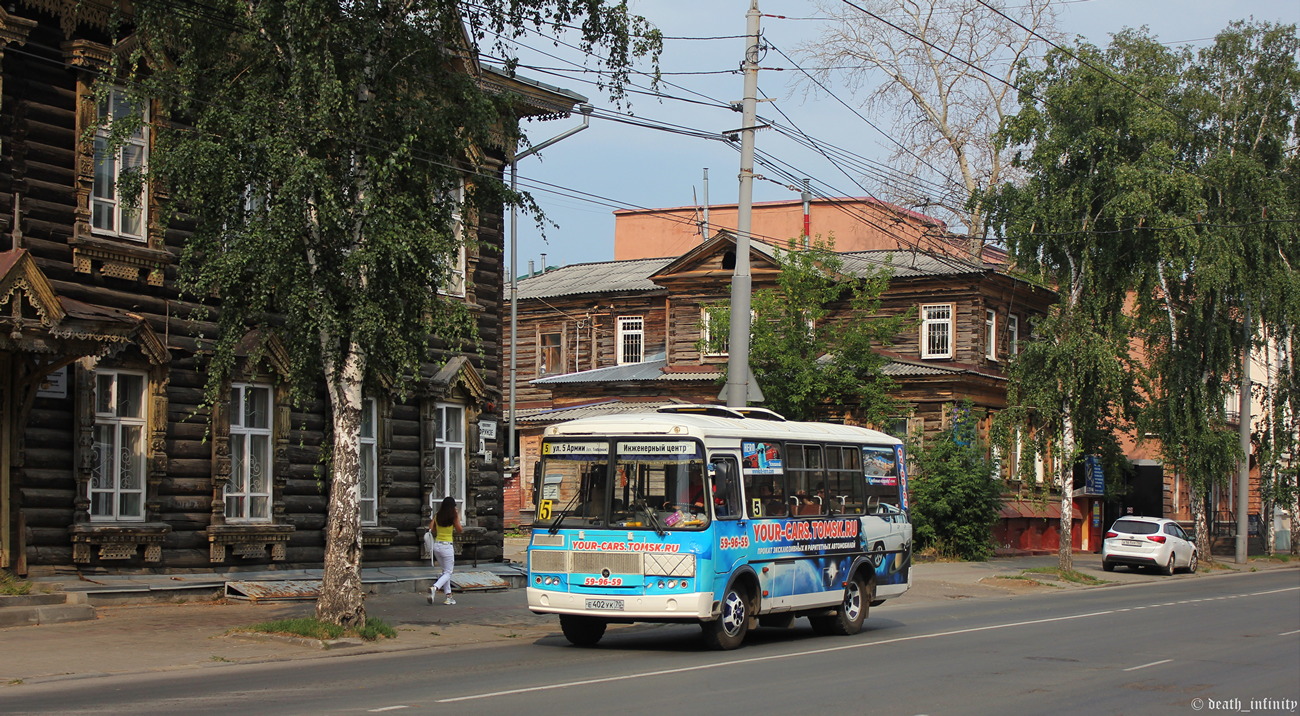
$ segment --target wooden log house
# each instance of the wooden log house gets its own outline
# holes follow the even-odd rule
[[[519,396],[520,474],[507,483],[507,504],[518,508],[520,522],[529,519],[531,481],[540,431],[556,421],[603,412],[621,412],[673,402],[718,403],[727,354],[700,353],[700,338],[708,326],[705,307],[728,299],[735,249],[734,237],[724,230],[678,257],[578,264],[524,279],[519,283]],[[846,273],[862,275],[867,269],[887,265],[893,274],[880,306],[883,315],[911,315],[916,319],[880,351],[890,359],[885,372],[898,383],[897,395],[907,407],[890,425],[874,426],[897,435],[934,434],[951,428],[953,405],[968,399],[983,418],[981,428],[987,432],[990,414],[1006,407],[1006,360],[1028,336],[1030,321],[1044,314],[1056,298],[1054,292],[1009,274],[997,251],[985,251],[989,260],[978,263],[937,252],[920,251],[903,236],[894,249],[842,252]],[[778,270],[772,245],[752,240],[750,262],[754,290],[775,287]],[[639,317],[644,329],[642,363],[626,361],[616,321]],[[853,406],[827,406],[824,419],[856,423]],[[828,322],[854,319],[845,305],[834,309]],[[1008,472],[1011,492],[1021,476]],[[570,340],[575,331],[584,336],[579,343]],[[562,337],[560,350],[550,336]],[[1024,478],[1041,483],[1042,474]]]
[[[205,405],[204,336],[213,336],[214,325],[195,318],[195,307],[176,291],[176,259],[187,237],[183,228],[154,221],[161,188],[155,187],[142,212],[133,213],[109,202],[114,190],[98,173],[93,135],[100,116],[91,90],[109,59],[110,0],[18,0],[0,9],[0,568],[35,576],[63,571],[104,572],[319,568],[323,562],[328,483],[319,472],[319,455],[330,423],[324,393],[307,405],[290,404],[283,378],[286,357],[273,339],[250,334],[229,398],[212,409]],[[449,493],[462,500],[472,539],[464,544],[479,560],[499,559],[502,553],[502,450],[482,427],[501,419],[503,216],[500,210],[480,215],[463,259],[463,298],[477,315],[478,349],[465,354],[444,353],[426,368],[418,395],[367,395],[362,431],[364,565],[419,564],[423,559],[420,537],[433,501]],[[514,95],[520,115],[543,119],[567,116],[582,96],[472,65],[485,89]],[[512,146],[483,147],[498,176],[514,151]],[[146,156],[151,138],[146,130],[134,148]]]

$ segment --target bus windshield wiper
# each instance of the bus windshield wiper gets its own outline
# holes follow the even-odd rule
[[[578,499],[581,495],[581,491],[577,491],[562,510],[560,515],[554,518],[552,524],[548,529],[548,533],[553,535],[557,533],[563,520],[569,513],[575,505]]]
[[[647,517],[647,520],[655,530],[658,536],[662,537],[666,536],[667,532],[657,514],[647,503],[643,502],[637,504]]]

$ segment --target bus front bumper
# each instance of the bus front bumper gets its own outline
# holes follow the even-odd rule
[[[688,593],[665,595],[610,595],[578,594],[543,590],[528,586],[527,595],[529,609],[536,613],[585,615],[589,616],[606,617],[612,620],[673,620],[694,621],[711,619],[714,598],[712,593]],[[604,608],[594,608],[588,605],[598,605]]]

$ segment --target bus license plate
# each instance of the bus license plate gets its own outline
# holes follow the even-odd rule
[[[586,599],[586,608],[593,610],[607,610],[622,611],[624,608],[624,600],[620,599]]]

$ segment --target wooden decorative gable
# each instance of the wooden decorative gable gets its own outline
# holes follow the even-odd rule
[[[726,231],[719,231],[711,238],[649,276],[650,281],[663,285],[679,280],[700,279],[718,280],[727,282],[734,273],[734,257],[736,242],[734,235]],[[779,271],[775,259],[775,247],[761,242],[750,240],[750,269],[752,277],[773,276]]]
[[[65,314],[50,283],[36,265],[34,260],[26,250],[20,249],[0,253],[0,319],[10,338],[16,341],[27,326],[38,327],[47,333],[64,321]]]
[[[131,343],[137,344],[153,365],[168,363],[170,355],[164,344],[139,315],[58,295],[26,249],[0,252],[0,347],[34,353],[69,357],[102,355]]]
[[[435,397],[451,397],[459,390],[466,399],[480,405],[489,399],[488,388],[480,373],[466,356],[456,356],[449,360],[429,381],[429,392]]]

